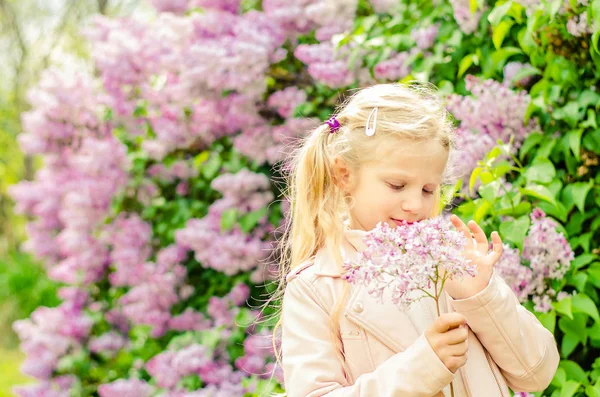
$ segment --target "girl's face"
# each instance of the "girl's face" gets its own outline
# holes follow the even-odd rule
[[[375,161],[363,164],[352,176],[354,180],[351,189],[347,192],[352,198],[354,204],[350,212],[350,225],[351,229],[371,230],[381,221],[385,222],[394,228],[401,221],[413,222],[422,220],[430,216],[435,204],[435,198],[434,191],[440,186],[448,158],[448,151],[437,141],[416,142],[408,140],[396,140],[392,146],[382,151],[382,156]]]

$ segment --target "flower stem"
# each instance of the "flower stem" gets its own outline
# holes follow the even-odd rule
[[[436,308],[438,317],[440,317],[439,298],[439,294],[440,296],[443,289],[443,286],[446,280],[445,276],[442,280],[442,284],[439,293],[438,292],[437,281],[439,280],[439,276],[436,267],[436,281],[434,284],[435,291],[435,295],[434,299],[436,304]],[[455,397],[454,391],[453,384],[451,381],[450,386],[451,397]]]

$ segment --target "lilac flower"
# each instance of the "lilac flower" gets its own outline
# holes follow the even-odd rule
[[[521,303],[531,299],[535,305],[535,310],[539,312],[548,312],[551,308],[552,299],[559,300],[571,295],[563,291],[557,293],[550,286],[552,280],[559,280],[563,278],[570,267],[571,262],[574,258],[574,254],[565,236],[556,230],[557,223],[551,219],[540,209],[536,207],[530,216],[532,222],[524,242],[523,252],[520,256],[518,250],[505,245],[503,255],[494,268],[513,290]]]
[[[572,35],[578,37],[585,35],[593,34],[593,29],[588,22],[587,13],[582,13],[584,14],[577,15],[570,18],[567,23],[567,31]]]
[[[69,375],[64,375],[32,385],[14,387],[13,392],[20,397],[67,397],[72,396],[71,389],[76,380],[75,376]]]
[[[306,93],[296,87],[288,87],[283,90],[273,93],[269,98],[267,102],[268,106],[275,108],[281,117],[286,118],[293,116],[292,111],[299,105],[305,102],[307,98]]]
[[[98,353],[113,353],[118,351],[127,345],[128,339],[121,334],[113,331],[111,331],[100,336],[91,338],[89,342],[89,348],[91,352]]]
[[[470,0],[450,0],[454,11],[454,17],[460,28],[465,34],[472,34],[477,28],[479,24],[479,21],[483,12],[480,6],[473,14],[470,9]]]
[[[392,303],[405,308],[414,301],[426,296],[433,297],[437,301],[445,280],[476,275],[476,267],[461,255],[466,242],[462,233],[450,229],[450,221],[440,217],[412,224],[401,225],[395,228],[381,222],[365,236],[366,249],[360,253],[359,258],[356,262],[348,262],[343,265],[347,271],[343,278],[351,283],[366,285],[370,294],[382,301],[384,293],[391,293]],[[433,284],[436,288],[433,296],[429,291]],[[437,287],[441,283],[439,292]]]
[[[516,92],[510,89],[506,83],[499,83],[493,80],[481,80],[469,74],[465,79],[467,89],[474,95],[465,97],[453,94],[448,97],[448,109],[455,117],[461,121],[457,131],[458,138],[456,143],[461,160],[456,171],[459,176],[463,176],[463,189],[468,191],[469,176],[478,163],[496,145],[497,139],[507,143],[511,136],[514,136],[514,147],[518,149],[527,136],[538,128],[537,120],[530,120],[528,125],[523,124],[526,111],[531,99],[525,91]]]
[[[520,62],[510,62],[505,65],[503,70],[504,78],[504,82],[508,84],[513,84],[513,85],[517,84],[523,87],[528,85],[532,80],[533,76],[524,77],[520,81],[512,82],[515,75],[521,70],[526,67],[531,66],[530,64],[524,64]]]
[[[101,397],[115,397],[119,396],[136,397],[150,397],[154,391],[153,387],[142,380],[128,379],[121,379],[107,384],[103,384],[98,387],[98,392]]]
[[[429,48],[433,46],[434,42],[439,30],[439,25],[435,24],[427,27],[423,27],[415,29],[411,32],[411,37],[415,40],[416,44],[419,49],[424,50]]]
[[[379,62],[374,68],[374,74],[377,79],[390,80],[398,80],[404,78],[409,74],[411,69],[408,60],[412,54],[418,51],[418,49],[414,49],[409,52],[403,52],[395,54],[389,59]]]

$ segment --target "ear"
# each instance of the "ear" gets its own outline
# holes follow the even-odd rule
[[[332,168],[333,168],[334,181],[335,185],[342,189],[347,193],[349,193],[351,186],[351,176],[352,178],[351,170],[349,166],[341,156],[335,156],[333,160]]]

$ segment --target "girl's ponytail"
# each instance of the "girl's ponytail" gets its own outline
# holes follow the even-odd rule
[[[289,232],[288,240],[289,256],[289,271],[314,256],[318,250],[326,245],[330,248],[340,246],[342,227],[340,206],[344,203],[342,191],[335,185],[333,161],[329,147],[329,141],[335,137],[330,134],[330,127],[325,124],[316,128],[307,138],[305,143],[297,154],[290,176],[288,193],[291,204],[288,228]]]

